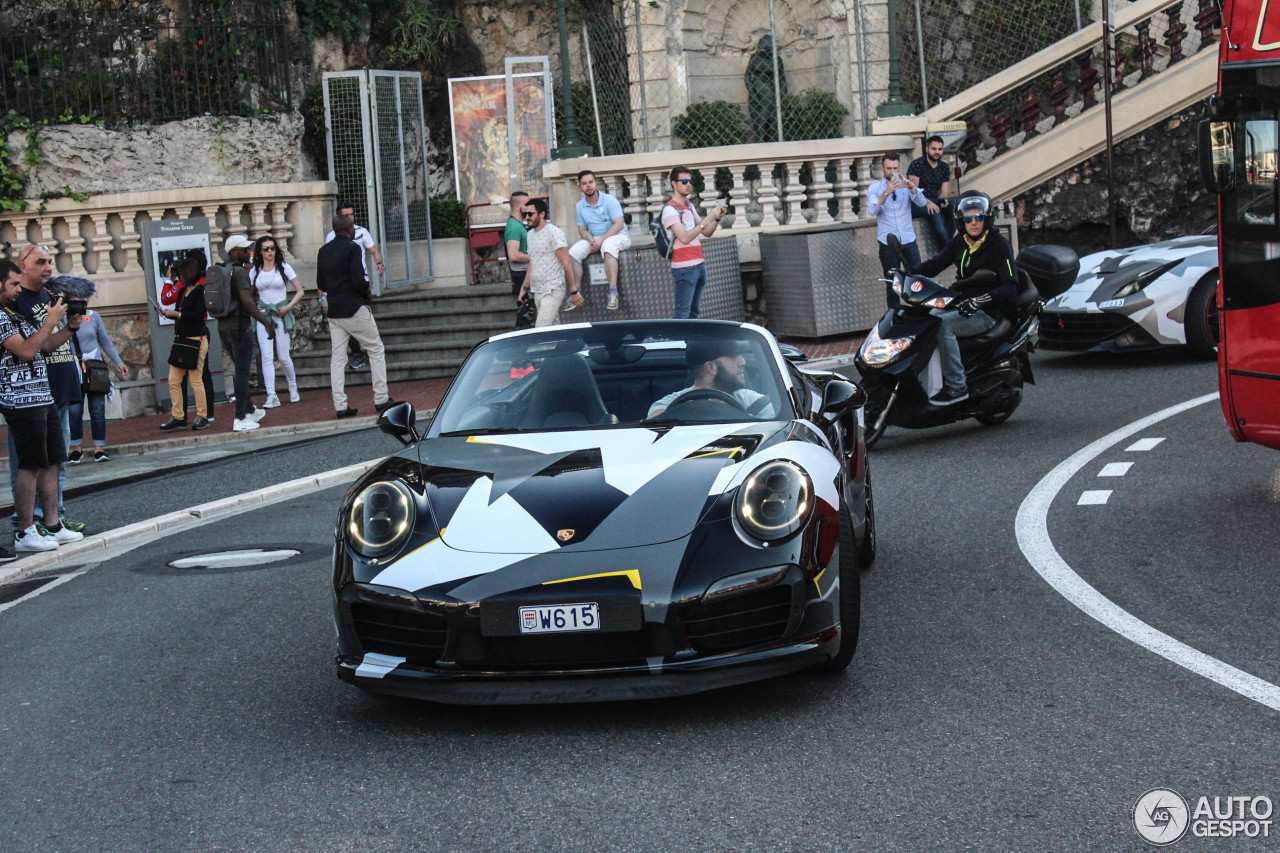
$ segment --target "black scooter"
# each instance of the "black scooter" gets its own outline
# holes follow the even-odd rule
[[[1024,382],[1034,384],[1029,355],[1035,349],[1039,311],[1043,303],[1067,290],[1075,281],[1080,266],[1076,253],[1067,247],[1041,245],[1026,249],[1016,258],[1018,289],[1015,321],[1002,318],[983,335],[959,339],[969,398],[947,406],[934,405],[929,399],[943,388],[937,338],[942,323],[931,311],[945,308],[965,297],[929,278],[895,271],[892,285],[902,304],[888,311],[863,342],[855,361],[868,400],[864,409],[866,447],[874,446],[889,425],[915,429],[935,427],[971,417],[988,426],[1005,422],[1020,404]],[[995,273],[980,270],[973,278],[995,282]],[[890,247],[900,249],[896,237],[890,234]]]

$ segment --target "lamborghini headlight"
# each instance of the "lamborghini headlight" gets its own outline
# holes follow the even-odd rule
[[[910,346],[914,339],[910,336],[899,338],[882,339],[875,326],[870,331],[860,350],[860,355],[863,361],[869,366],[878,367],[890,364],[906,349]]]
[[[746,533],[758,539],[769,541],[785,538],[800,529],[811,517],[814,507],[814,491],[811,479],[805,470],[793,462],[779,460],[766,463],[748,476],[738,491],[735,500],[735,510],[738,521]]]
[[[403,544],[412,532],[416,518],[416,505],[412,494],[406,485],[397,481],[382,481],[373,483],[362,490],[352,503],[347,514],[345,532],[347,542],[354,551],[367,559],[390,555]]]

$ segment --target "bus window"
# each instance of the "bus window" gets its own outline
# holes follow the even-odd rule
[[[1236,183],[1235,213],[1237,222],[1250,225],[1276,225],[1276,195],[1278,123],[1274,120],[1251,119],[1243,121],[1243,167],[1242,180]]]

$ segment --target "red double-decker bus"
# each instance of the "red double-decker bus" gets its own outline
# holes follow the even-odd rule
[[[1222,410],[1234,438],[1280,449],[1280,225],[1278,221],[1280,183],[1277,179],[1280,156],[1280,0],[1223,0],[1218,92],[1210,101],[1210,118],[1200,124],[1200,166],[1206,184],[1218,197],[1221,284],[1218,300],[1220,326],[1219,377]]]

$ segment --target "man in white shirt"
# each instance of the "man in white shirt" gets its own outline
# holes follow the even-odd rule
[[[385,271],[383,258],[379,248],[368,230],[356,223],[354,241],[367,252],[373,255],[379,276]],[[349,337],[348,348],[351,358],[348,366],[355,371],[367,367],[367,359],[356,337]],[[354,223],[354,206],[342,200],[337,206],[336,215],[349,217]],[[331,230],[326,234],[325,243],[331,242],[336,234]],[[366,263],[362,252],[361,261],[366,273],[366,277],[372,280],[368,275]],[[321,303],[324,304],[324,295],[321,293]]]
[[[523,301],[527,293],[532,293],[537,311],[535,328],[559,324],[559,309],[565,299],[567,286],[572,306],[581,307],[585,302],[574,279],[567,241],[562,230],[548,221],[548,206],[544,199],[532,199],[525,206],[525,220],[529,228],[527,243],[529,266],[517,300]]]
[[[654,402],[647,413],[647,418],[656,418],[678,403],[681,397],[699,389],[712,389],[732,396],[746,413],[754,418],[769,419],[776,413],[773,404],[765,395],[746,387],[744,345],[728,337],[708,340],[690,340],[686,346],[686,362],[694,371],[693,385],[667,395]]]
[[[887,242],[889,234],[895,234],[900,242],[902,254],[909,270],[922,263],[912,222],[912,206],[925,208],[928,201],[912,180],[903,177],[899,170],[900,158],[896,152],[888,152],[882,156],[883,177],[869,187],[866,194],[868,214],[878,218],[877,234],[879,255],[885,279],[892,279],[892,271],[898,266],[898,258]],[[893,292],[891,283],[886,282],[886,297],[889,308],[897,308],[898,296]]]

